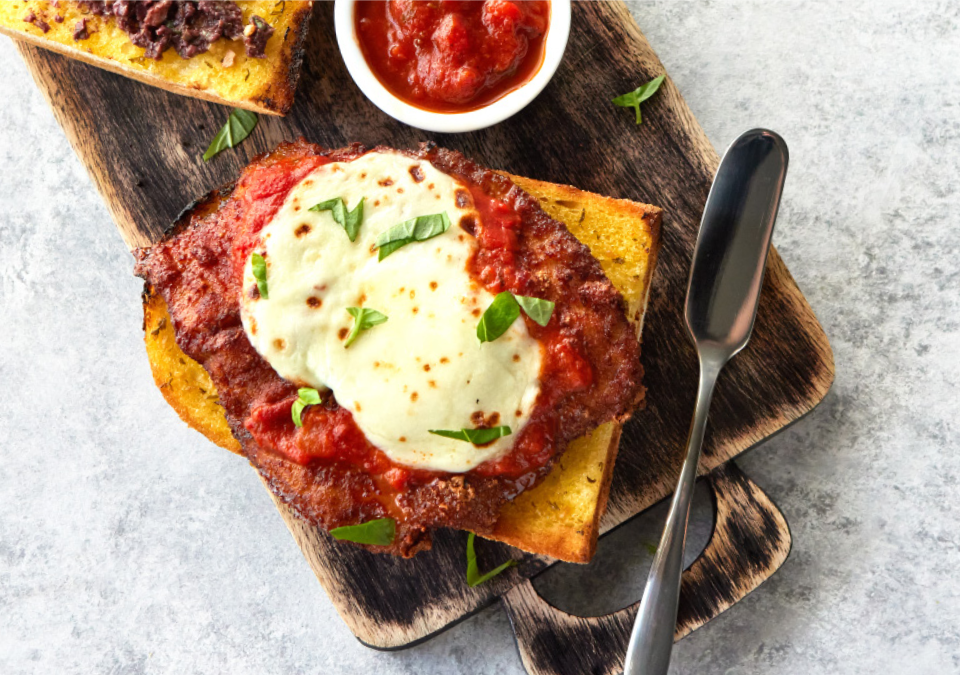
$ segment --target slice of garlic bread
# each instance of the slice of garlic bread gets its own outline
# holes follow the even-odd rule
[[[245,26],[251,25],[253,17],[260,17],[275,31],[265,44],[265,58],[247,57],[242,42],[221,38],[212,43],[207,51],[184,59],[173,49],[169,49],[157,60],[144,56],[145,50],[133,44],[129,35],[118,27],[115,20],[96,15],[83,5],[65,0],[55,3],[48,0],[0,1],[0,33],[175,93],[269,114],[283,115],[291,108],[313,5],[312,1],[280,2],[273,0],[246,0],[239,3]],[[79,22],[85,22],[84,39],[74,38]]]
[[[605,508],[620,436],[620,426],[609,422],[569,445],[544,481],[505,506],[491,538],[527,551],[571,562],[588,562],[595,551],[599,532],[599,520]],[[639,336],[660,242],[660,208],[609,198],[565,186],[511,176],[511,180],[539,200],[544,211],[567,226],[571,233],[588,246],[610,280],[626,298],[629,319],[636,327]],[[155,382],[165,398],[186,423],[215,443],[238,454],[240,449],[218,404],[215,388],[205,370],[178,348],[164,299],[155,293],[144,297],[145,342]]]

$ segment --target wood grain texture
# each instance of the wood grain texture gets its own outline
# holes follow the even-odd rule
[[[354,142],[411,147],[426,139],[460,151],[486,165],[514,173],[663,207],[663,242],[646,321],[643,350],[649,406],[626,425],[603,527],[608,530],[668,495],[678,474],[697,384],[697,361],[681,317],[685,284],[699,220],[719,158],[669,78],[644,108],[644,124],[636,127],[632,112],[613,107],[608,100],[665,71],[621,2],[578,2],[573,5],[573,27],[566,57],[550,86],[522,113],[490,129],[459,135],[432,134],[406,127],[383,114],[364,98],[348,76],[337,51],[330,3],[319,3],[303,66],[297,103],[285,119],[265,118],[244,144],[204,164],[199,155],[226,117],[227,108],[162,92],[25,45],[19,47],[37,82],[105,200],[128,246],[152,244],[192,199],[232,180],[253,156],[298,135],[331,148]],[[524,555],[522,565],[473,590],[464,583],[464,534],[441,532],[431,553],[409,562],[370,554],[335,542],[279,509],[329,596],[359,639],[372,646],[390,649],[412,644],[466,617],[546,567],[551,561]],[[707,473],[809,412],[825,395],[833,379],[832,355],[826,337],[778,254],[771,254],[752,342],[724,371],[716,389],[701,468]],[[741,590],[757,581],[757,575],[734,578],[722,559],[702,563],[701,576],[714,582],[697,584],[687,595],[719,589],[698,606],[691,626],[735,600],[736,593],[720,593],[724,584]],[[478,549],[483,568],[520,553],[485,541]],[[766,542],[786,540],[785,522],[775,520]],[[730,499],[750,500],[753,492],[745,489]]]
[[[792,542],[785,518],[765,493],[731,462],[710,473],[708,480],[716,505],[714,531],[704,551],[683,574],[675,639],[680,639],[727,609],[767,579],[786,560]],[[627,646],[639,603],[602,617],[578,617],[553,607],[538,594],[530,580],[515,586],[501,598],[514,628],[522,662],[530,675],[615,675],[622,672]]]

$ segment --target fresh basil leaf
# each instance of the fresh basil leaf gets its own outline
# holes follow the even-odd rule
[[[338,527],[329,531],[335,539],[362,544],[384,546],[390,545],[395,538],[396,524],[392,518],[382,518],[355,525]]]
[[[520,315],[520,306],[514,296],[508,292],[500,292],[483,314],[477,327],[477,336],[481,343],[492,341],[503,335]]]
[[[259,253],[253,253],[251,257],[251,263],[253,276],[256,280],[258,289],[261,297],[264,299],[269,299],[267,281],[267,268],[265,260]]]
[[[345,203],[342,198],[338,197],[317,204],[308,210],[316,212],[331,211],[332,216],[337,223],[345,230],[350,241],[355,242],[359,231],[363,216],[364,197],[359,202],[352,211],[348,211]]]
[[[357,338],[361,332],[377,325],[380,325],[388,320],[387,316],[376,310],[365,308],[350,307],[346,310],[355,320],[354,324],[345,342],[345,348],[350,346]]]
[[[642,121],[640,108],[640,104],[652,96],[659,88],[666,77],[662,75],[647,83],[642,85],[634,91],[624,94],[612,100],[614,104],[621,107],[634,108],[636,112],[636,124],[640,125]]]
[[[217,133],[203,156],[203,161],[208,161],[225,149],[234,147],[247,138],[256,126],[258,121],[258,116],[254,113],[246,110],[235,108],[230,114],[226,123]]]
[[[316,389],[308,388],[300,388],[298,391],[298,398],[293,404],[291,410],[292,418],[295,426],[299,428],[303,426],[301,415],[305,407],[309,405],[319,405],[322,401],[319,393]]]
[[[379,235],[375,244],[375,248],[379,249],[379,261],[381,261],[398,249],[410,243],[426,241],[445,232],[449,229],[451,222],[446,212],[442,213],[420,216],[394,226]]]
[[[476,559],[475,546],[475,534],[471,532],[468,536],[467,545],[467,570],[466,574],[467,582],[470,587],[475,587],[498,575],[510,567],[517,565],[517,561],[513,559],[509,560],[487,573],[480,575]]]
[[[445,430],[427,430],[432,434],[457,440],[465,441],[480,446],[490,443],[499,438],[510,435],[513,432],[509,426],[498,426],[498,427],[475,429]]]
[[[526,296],[514,295],[515,299],[522,309],[532,320],[544,328],[549,322],[555,307],[555,303],[547,300]]]

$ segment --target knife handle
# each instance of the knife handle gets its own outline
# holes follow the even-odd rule
[[[650,571],[631,636],[625,660],[624,675],[667,675],[674,640],[683,558],[688,521],[708,414],[717,376],[724,362],[701,359],[697,401],[688,437],[686,456],[659,546]]]

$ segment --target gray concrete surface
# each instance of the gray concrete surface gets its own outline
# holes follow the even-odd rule
[[[791,144],[792,164],[775,242],[832,339],[839,373],[832,393],[816,413],[741,462],[780,504],[793,527],[794,551],[779,573],[742,603],[677,645],[672,672],[713,674],[960,673],[960,463],[957,403],[960,386],[960,10],[955,2],[932,0],[836,3],[823,0],[647,0],[631,3],[635,15],[714,144],[721,149],[745,128],[763,124],[779,131]],[[0,439],[0,673],[24,673],[522,673],[505,615],[494,607],[414,650],[386,655],[357,644],[323,594],[255,476],[242,462],[208,445],[179,422],[152,384],[140,341],[139,284],[130,274],[132,262],[97,194],[7,39],[0,40],[4,92],[0,113]],[[555,602],[584,611],[605,611],[640,595],[643,549],[629,543],[656,532],[656,517],[617,533],[588,571],[559,571],[538,584]]]

